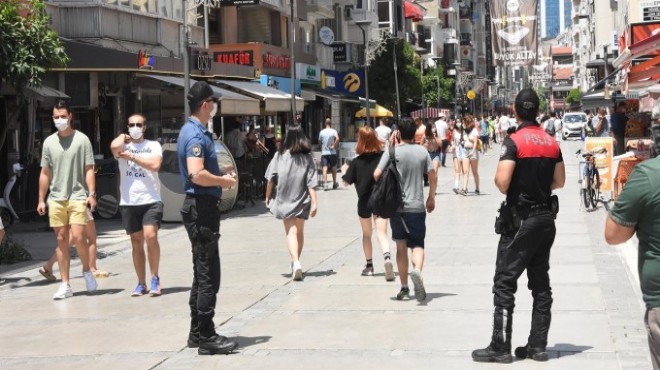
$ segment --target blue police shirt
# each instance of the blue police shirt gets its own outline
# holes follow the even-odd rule
[[[186,194],[197,195],[208,195],[220,198],[222,194],[222,187],[205,187],[194,184],[188,177],[187,158],[191,157],[204,158],[204,168],[212,174],[218,176],[223,174],[219,167],[214,143],[212,137],[212,133],[207,130],[206,126],[203,125],[196,119],[191,116],[181,129],[177,143],[177,151],[179,167],[184,190]]]

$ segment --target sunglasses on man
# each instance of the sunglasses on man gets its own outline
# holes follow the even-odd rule
[[[144,124],[140,122],[129,122],[128,125],[128,127],[135,127],[142,128]]]

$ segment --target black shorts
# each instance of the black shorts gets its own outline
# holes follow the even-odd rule
[[[358,198],[358,202],[357,206],[358,216],[362,218],[371,218],[373,213],[373,209],[369,206],[369,201],[370,195],[366,195]]]
[[[156,225],[159,229],[163,215],[163,202],[157,202],[151,204],[132,206],[121,206],[122,224],[128,235],[138,232],[143,230],[143,225]]]
[[[333,154],[329,155],[323,155],[321,159],[322,167],[328,167],[332,168],[336,167],[337,163],[337,156],[336,154]]]
[[[399,241],[406,241],[408,247],[411,248],[419,247],[424,248],[425,244],[426,226],[426,212],[415,213],[401,212],[397,212],[390,220],[390,224],[392,231],[392,240],[396,242]]]

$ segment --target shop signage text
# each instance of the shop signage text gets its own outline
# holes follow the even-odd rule
[[[212,66],[212,60],[211,56],[207,54],[197,53],[193,56],[193,61],[194,69],[200,71],[206,72],[211,70]]]
[[[333,61],[336,62],[345,62],[349,61],[348,57],[347,44],[343,43],[341,44],[335,44],[331,47],[333,47]]]
[[[226,51],[214,52],[214,60],[219,63],[231,64],[235,64],[249,66],[253,66],[254,61],[253,56],[253,51],[250,50],[246,51]]]
[[[322,70],[321,75],[321,89],[335,91],[343,94],[361,96],[364,94],[364,85],[363,87],[364,74],[362,70],[342,72],[331,70]]]
[[[290,62],[290,58],[286,55],[282,55],[278,56],[268,52],[263,55],[263,67],[267,68],[280,69],[285,70],[291,68]]]
[[[259,4],[259,0],[221,0],[221,4],[224,5],[228,6],[237,5],[255,5]]]
[[[312,82],[317,83],[321,82],[321,71],[320,67],[303,63],[296,63],[296,76],[301,80],[308,82]]]
[[[153,69],[154,65],[154,57],[150,55],[145,51],[139,50],[138,55],[138,68],[141,69]]]

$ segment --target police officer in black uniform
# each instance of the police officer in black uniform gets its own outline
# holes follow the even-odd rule
[[[547,361],[548,357],[546,350],[548,333],[551,319],[552,296],[548,272],[550,252],[556,233],[554,219],[558,210],[557,198],[551,194],[552,190],[562,188],[565,182],[565,169],[561,152],[557,142],[542,129],[536,121],[539,108],[539,98],[533,89],[523,89],[516,97],[514,109],[520,124],[516,132],[504,139],[495,180],[496,186],[506,197],[496,223],[496,230],[501,236],[499,241],[493,289],[495,306],[491,342],[487,348],[473,351],[472,356],[474,361],[512,363],[511,348],[512,320],[518,278],[526,269],[533,300],[532,323],[527,345],[515,349],[515,355],[519,358],[531,358],[538,361]]]
[[[217,295],[220,285],[219,233],[220,219],[219,205],[223,189],[236,185],[235,173],[224,173],[219,167],[212,133],[207,130],[208,122],[216,115],[219,95],[205,82],[197,82],[191,88],[187,99],[192,113],[182,128],[177,142],[178,162],[186,196],[181,210],[182,218],[192,246],[193,264],[193,280],[189,303],[191,314],[191,324],[188,341],[188,348],[198,348],[199,355],[209,355],[230,353],[238,346],[236,342],[216,333],[213,321]]]

